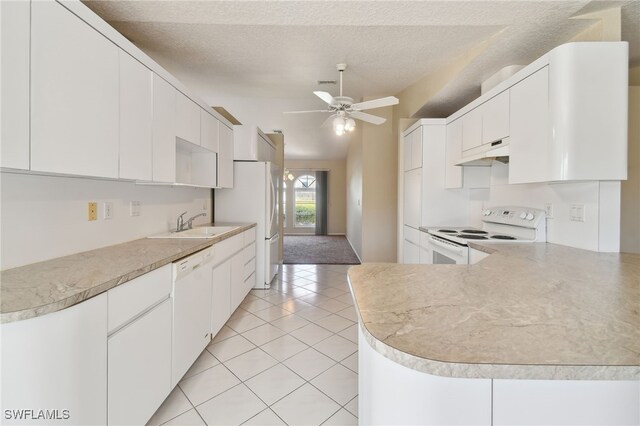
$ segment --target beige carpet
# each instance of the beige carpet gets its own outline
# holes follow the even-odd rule
[[[309,236],[286,235],[283,242],[284,260],[284,264],[361,264],[347,240],[344,236],[317,236],[313,235]]]

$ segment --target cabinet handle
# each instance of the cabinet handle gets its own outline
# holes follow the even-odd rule
[[[503,141],[501,140],[493,142],[491,144],[492,147],[495,146],[502,144]]]

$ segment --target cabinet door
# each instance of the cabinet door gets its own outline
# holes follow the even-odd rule
[[[409,241],[405,240],[404,239],[403,260],[403,264],[416,264],[420,263],[419,246]]]
[[[55,423],[86,425],[103,425],[107,423],[107,294],[102,294],[60,311],[34,318],[0,325],[2,340],[1,350],[2,392],[2,408],[69,409],[70,421]]]
[[[509,89],[485,102],[481,107],[482,111],[482,144],[497,141],[509,136]]]
[[[219,144],[218,140],[219,136],[218,127],[219,123],[217,119],[210,114],[205,111],[201,109],[200,111],[201,117],[200,123],[201,125],[201,143],[202,147],[206,148],[214,152],[219,152]]]
[[[176,95],[176,136],[188,142],[198,145],[200,145],[200,107],[185,95],[178,91]]]
[[[154,73],[124,51],[120,51],[120,127],[119,150],[119,177],[123,179],[152,180],[152,137],[153,103],[152,95],[153,83],[152,78]]]
[[[244,287],[244,267],[245,263],[243,254],[239,251],[231,260],[231,311],[234,311],[240,304],[246,295]]]
[[[404,172],[408,171],[411,167],[411,134],[403,135],[401,142],[403,146],[403,156],[402,169]]]
[[[118,425],[145,424],[164,400],[171,390],[171,325],[172,307],[171,298],[166,300],[110,337],[108,343],[108,425]]]
[[[482,141],[482,114],[481,107],[478,107],[464,115],[461,119],[462,121],[462,140],[463,152],[472,149],[481,145]]]
[[[111,178],[118,178],[119,98],[119,49],[112,43],[57,2],[32,2],[31,81],[31,168],[38,171]]]
[[[154,182],[176,182],[176,124],[175,120],[176,112],[176,98],[177,90],[172,86],[156,74],[153,74],[153,147],[152,151],[153,165],[153,171],[152,176]]]
[[[174,282],[174,301],[172,361],[172,387],[179,381],[210,341],[212,286],[212,273],[211,266],[202,265],[188,275]]]
[[[546,66],[510,88],[511,99],[510,106],[510,115],[511,119],[510,132],[510,146],[509,183],[525,183],[546,181],[548,176],[546,163],[549,134],[549,123],[548,68]]]
[[[218,186],[221,188],[233,188],[233,160],[234,156],[233,135],[233,130],[220,122],[219,127],[219,142],[218,165]]]
[[[412,227],[416,229],[419,228],[421,220],[421,187],[422,169],[415,169],[404,173],[404,225]]]
[[[411,135],[411,169],[414,169],[422,167],[423,138],[423,128],[419,126]]]
[[[462,120],[458,119],[446,126],[446,143],[445,162],[446,166],[445,173],[445,188],[449,189],[462,188],[463,184],[463,173],[462,166],[456,166],[455,164],[461,160],[462,154]]]
[[[212,279],[212,305],[211,328],[211,335],[214,336],[219,332],[229,318],[231,314],[230,290],[231,286],[231,260],[228,260],[213,268]]]
[[[0,6],[0,16],[1,22],[0,29],[1,47],[0,51],[1,77],[1,122],[0,166],[17,169],[29,169],[29,80],[30,60],[29,56],[30,36],[30,1],[1,1]]]

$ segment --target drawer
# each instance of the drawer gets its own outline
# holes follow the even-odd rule
[[[247,263],[256,256],[256,247],[255,243],[244,248],[242,254],[244,262]]]
[[[244,246],[248,246],[249,244],[257,242],[256,241],[256,228],[254,227],[250,229],[244,232],[243,231],[244,242]]]
[[[255,262],[255,258],[254,258],[244,265],[243,280],[245,280],[251,275],[255,273],[256,266]]]
[[[239,234],[224,240],[218,243],[214,244],[213,249],[214,247],[213,261],[215,265],[227,259],[236,253],[240,251],[243,247],[243,234]]]
[[[172,288],[172,265],[170,264],[143,275],[128,282],[112,289],[107,292],[108,300],[108,332],[111,332],[129,321],[138,315],[168,296],[171,292]]]
[[[414,228],[408,226],[404,226],[404,239],[411,242],[417,246],[420,242],[420,231]]]
[[[428,248],[429,242],[429,235],[427,232],[421,231],[420,232],[420,236],[419,243],[420,247],[425,249]]]

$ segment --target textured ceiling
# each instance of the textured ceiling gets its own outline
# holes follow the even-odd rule
[[[337,86],[318,86],[315,81],[337,79],[335,63],[348,62],[344,86],[345,94],[357,99],[392,95],[463,54],[480,42],[500,33],[486,51],[474,61],[421,112],[429,116],[446,115],[477,95],[482,81],[505,65],[527,64],[590,25],[593,21],[569,19],[574,15],[617,5],[623,6],[623,36],[638,41],[631,46],[634,61],[640,60],[638,2],[626,1],[607,2],[582,0],[566,1],[323,1],[305,0],[239,1],[172,1],[108,0],[83,2],[211,104],[224,106],[241,121],[254,118],[266,132],[281,128],[285,135],[287,158],[344,158],[349,141],[332,136],[329,128],[319,129],[326,115],[282,115],[286,110],[323,108],[322,103],[311,94],[313,90],[326,90],[337,96]]]

